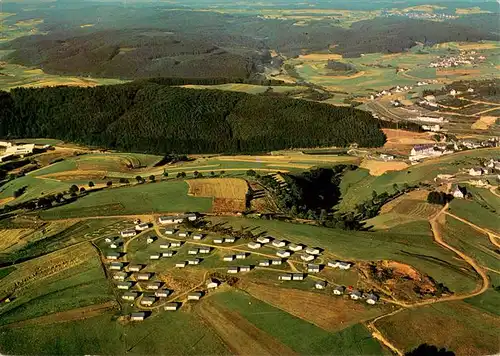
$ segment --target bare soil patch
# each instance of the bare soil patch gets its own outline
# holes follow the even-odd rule
[[[212,178],[208,179],[199,179],[187,180],[189,187],[189,195],[201,197],[213,197],[214,199],[212,211],[216,212],[239,212],[245,210],[246,206],[246,195],[248,191],[248,185],[245,180],[237,178]]]
[[[361,164],[360,167],[368,169],[371,175],[375,176],[379,176],[389,171],[397,171],[405,169],[409,166],[407,163],[400,161],[386,161],[370,160],[364,159]]]
[[[281,288],[271,285],[266,285],[250,282],[242,282],[240,287],[256,298],[281,309],[293,315],[308,321],[328,331],[337,331],[359,322],[363,320],[367,320],[380,314],[380,310],[373,308],[369,309],[361,303],[355,303],[340,297],[336,297],[331,295],[305,291],[288,288]]]
[[[476,122],[471,125],[471,129],[486,130],[490,128],[490,126],[494,125],[498,118],[499,117],[491,116],[481,116]]]
[[[0,251],[4,251],[13,246],[19,243],[25,237],[34,231],[31,229],[0,229]]]
[[[458,75],[479,75],[481,70],[477,69],[439,69],[437,70],[436,71],[436,75],[439,76]]]
[[[234,354],[239,355],[295,355],[294,351],[281,343],[271,336],[256,327],[236,312],[227,310],[208,299],[206,299],[198,304],[195,309],[196,313],[202,317],[204,321],[213,328]]]
[[[7,204],[11,201],[15,199],[14,197],[8,197],[6,198],[0,199],[0,206]]]
[[[25,320],[19,322],[8,324],[8,327],[24,327],[34,325],[38,326],[42,325],[72,321],[85,319],[97,316],[101,314],[110,309],[116,308],[116,301],[110,301],[105,303],[74,309],[62,312],[55,313],[31,319]]]

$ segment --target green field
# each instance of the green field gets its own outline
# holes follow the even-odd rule
[[[70,204],[57,207],[42,212],[41,217],[45,219],[58,219],[91,216],[103,216],[131,214],[148,214],[164,212],[179,212],[192,211],[205,212],[209,211],[211,207],[212,199],[188,196],[188,186],[186,182],[182,181],[166,181],[168,182],[148,183],[132,186],[121,187],[108,189],[92,193],[79,199],[75,202]]]
[[[238,313],[258,328],[269,334],[298,353],[308,355],[321,355],[325,354],[338,355],[383,354],[380,344],[372,338],[369,332],[364,326],[357,324],[336,333],[330,333],[308,322],[291,315],[270,305],[241,292],[232,291],[215,294],[212,298],[222,307]]]
[[[486,292],[482,294],[469,299],[465,299],[465,302],[469,303],[475,307],[490,313],[500,316],[500,291],[489,288]]]
[[[476,201],[458,199],[454,199],[450,204],[449,211],[454,214],[475,224],[481,227],[489,229],[496,232],[500,231],[500,217],[498,213],[491,210],[487,209],[480,204]]]
[[[451,291],[460,293],[474,290],[478,282],[477,276],[465,262],[456,259],[455,255],[434,243],[429,231],[424,229],[422,225],[418,226],[419,232],[412,231],[414,227],[401,225],[399,229],[394,232],[390,230],[378,232],[359,232],[325,228],[301,224],[295,224],[273,220],[251,219],[232,217],[209,218],[213,223],[224,223],[228,226],[232,226],[237,230],[242,227],[252,230],[253,234],[264,233],[274,237],[312,246],[316,246],[327,249],[329,253],[341,259],[366,260],[372,261],[382,259],[393,260],[409,264],[447,286]]]
[[[110,354],[121,355],[125,354],[142,355],[150,354],[177,355],[187,354],[222,355],[232,354],[213,331],[192,314],[181,311],[173,313],[156,313],[145,321],[138,323],[122,323],[117,320],[117,316],[109,312],[99,316],[83,320],[17,328],[0,328],[0,349],[3,353],[14,354],[29,354],[33,355],[48,354],[53,355]]]
[[[214,89],[230,91],[243,92],[251,94],[260,94],[266,92],[270,88],[272,88],[272,91],[278,93],[299,93],[304,91],[308,88],[304,86],[270,86],[258,85],[235,83],[227,83],[229,84],[209,85],[183,85],[182,87],[190,88],[195,89]]]

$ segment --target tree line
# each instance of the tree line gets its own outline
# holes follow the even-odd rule
[[[198,90],[174,87],[146,82],[134,82],[126,84],[88,88],[66,87],[36,88],[18,88],[8,92],[0,92],[0,138],[48,137],[93,146],[132,152],[146,152],[158,154],[183,153],[250,153],[297,147],[341,146],[346,147],[354,143],[364,147],[376,147],[384,145],[386,137],[380,129],[382,123],[370,114],[353,108],[339,107],[308,101],[277,97],[259,96],[242,93],[213,90]]]

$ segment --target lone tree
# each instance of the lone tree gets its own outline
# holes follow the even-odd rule
[[[166,177],[170,176],[169,175],[167,171],[165,169],[163,172],[163,176]]]
[[[200,173],[198,171],[194,171],[193,174],[194,177],[197,178],[198,178]]]
[[[256,174],[255,170],[251,169],[249,169],[248,171],[247,169],[246,175],[252,177],[256,176]]]
[[[149,178],[149,179],[151,182],[155,182],[155,176],[154,175],[150,175]]]
[[[215,172],[213,171],[211,171],[210,174],[213,178],[215,176]]]
[[[223,170],[222,171],[221,169],[220,174],[222,177],[225,173],[225,171]]]
[[[105,184],[109,187],[112,186],[113,182],[111,181],[109,181]]]
[[[69,191],[71,193],[75,193],[79,191],[79,189],[77,185],[74,184],[70,186]]]
[[[87,190],[83,187],[81,187],[79,191],[81,192],[79,193],[85,193],[86,191]]]
[[[177,178],[184,178],[186,177],[186,173],[184,172],[180,172],[178,173],[177,174]]]
[[[135,178],[138,183],[142,183],[143,182],[143,178],[142,177],[138,175],[138,176],[135,177]]]
[[[95,186],[94,182],[90,181],[88,184],[88,186],[92,188],[93,187]]]

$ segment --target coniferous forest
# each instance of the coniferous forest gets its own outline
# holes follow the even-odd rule
[[[60,87],[32,89],[20,88],[8,92],[0,92],[0,137],[9,138],[48,137],[94,146],[128,151],[158,153],[249,153],[296,147],[345,146],[355,143],[365,147],[376,147],[385,144],[385,135],[380,129],[381,123],[370,114],[353,108],[339,107],[314,102],[278,97],[253,95],[242,93],[213,90],[200,90],[172,87],[149,82],[134,82],[126,84],[90,88]]]

